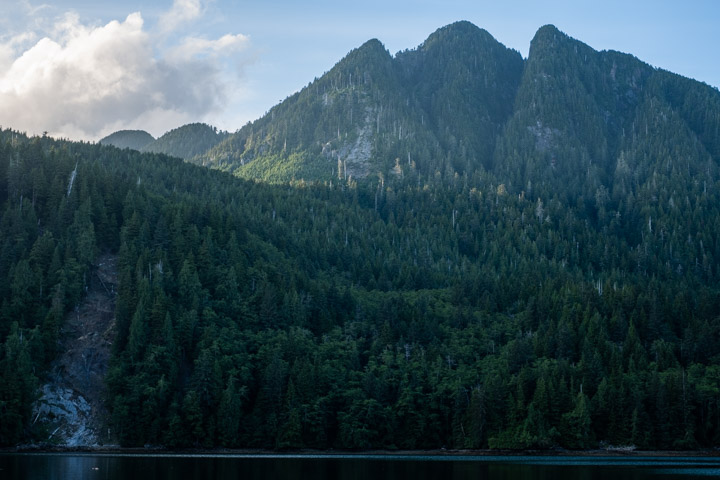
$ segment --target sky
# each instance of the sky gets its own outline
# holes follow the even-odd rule
[[[143,129],[156,136],[190,122],[205,122],[232,133],[323,74],[348,53],[373,37],[379,39],[392,54],[419,46],[435,29],[459,20],[467,20],[488,31],[503,44],[527,56],[531,39],[542,25],[550,24],[597,50],[616,50],[632,54],[650,64],[720,88],[720,1],[714,0],[592,0],[492,0],[365,0],[361,1],[219,0],[87,0],[0,0],[0,126],[38,135],[47,132],[52,136],[93,141],[120,129]]]

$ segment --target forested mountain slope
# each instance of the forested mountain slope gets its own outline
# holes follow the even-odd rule
[[[486,31],[480,29],[468,22],[459,22],[437,30],[417,49],[398,53],[395,58],[405,89],[421,109],[422,117],[441,144],[442,156],[450,159],[447,168],[460,173],[470,173],[481,167],[489,167],[498,133],[513,111],[514,100],[521,78],[523,67],[523,60],[517,52],[509,50],[497,41]],[[433,166],[436,170],[442,167],[435,161]]]
[[[513,192],[544,196],[560,192],[568,202],[582,196],[583,201],[595,203],[597,207],[632,203],[630,185],[643,186],[652,180],[654,189],[659,188],[671,196],[671,181],[703,183],[713,177],[720,151],[720,95],[716,89],[662,70],[657,70],[629,55],[616,52],[597,52],[548,25],[539,30],[532,42],[522,81],[515,100],[514,112],[498,141],[492,170]]]
[[[720,94],[716,89],[649,66],[626,54],[596,51],[547,25],[537,33],[526,61],[465,21],[439,30],[417,49],[392,56],[375,40],[352,52],[330,72],[196,159],[253,181],[161,155],[0,131],[0,444],[48,438],[32,420],[32,403],[50,360],[56,356],[61,324],[82,299],[99,253],[118,255],[117,331],[106,384],[111,436],[123,445],[214,446],[280,448],[588,448],[606,444],[668,449],[710,447],[720,443],[720,175]]]
[[[714,445],[720,437],[720,337],[717,230],[720,226],[720,184],[717,178],[673,184],[675,207],[663,208],[642,184],[627,184],[638,196],[629,213],[603,215],[593,203],[538,199],[508,193],[489,175],[436,184],[344,182],[330,186],[273,186],[243,180],[162,156],[100,146],[17,136],[5,130],[0,149],[2,216],[0,234],[0,372],[0,438],[5,445],[48,435],[32,424],[31,407],[45,365],[55,356],[63,315],[79,304],[98,252],[117,252],[119,273],[114,354],[107,380],[112,435],[125,445],[377,448],[488,447],[593,447],[602,442],[651,448],[691,448]]]
[[[541,28],[532,41],[527,61],[499,43],[487,32],[465,21],[440,28],[418,47],[391,56],[376,39],[351,52],[330,71],[193,161],[245,177],[272,181],[319,180],[399,176],[410,176],[423,183],[481,172],[493,173],[511,193],[547,196],[558,189],[589,202],[609,195],[616,200],[627,195],[627,172],[635,171],[635,182],[645,183],[652,175],[669,175],[677,163],[665,161],[665,173],[653,169],[661,156],[688,157],[686,173],[707,171],[707,159],[720,156],[720,96],[716,88],[652,67],[630,55],[611,51],[598,52],[549,25]]]
[[[488,33],[467,22],[460,22],[440,29],[432,35],[417,50],[401,52],[393,58],[378,40],[372,40],[350,53],[330,71],[272,109],[262,118],[245,126],[216,147],[195,159],[199,163],[232,172],[246,178],[261,178],[272,181],[341,179],[410,174],[432,177],[439,170],[472,171],[490,158],[495,138],[502,124],[511,112],[513,98],[522,73],[523,61],[519,54],[501,45]]]

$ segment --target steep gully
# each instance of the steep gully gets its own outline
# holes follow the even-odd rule
[[[81,303],[66,316],[61,333],[60,357],[53,362],[49,374],[41,388],[40,397],[34,407],[33,423],[47,431],[46,444],[69,447],[99,446],[111,442],[111,431],[105,428],[107,413],[104,404],[104,378],[108,367],[115,327],[115,305],[117,278],[116,256],[108,254],[100,255],[90,274],[85,297]]]

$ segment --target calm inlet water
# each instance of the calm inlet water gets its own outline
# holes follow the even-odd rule
[[[149,455],[74,454],[0,454],[0,479],[16,480],[91,479],[124,479],[139,480],[162,479],[182,480],[219,479],[291,479],[336,480],[464,479],[581,480],[599,479],[626,480],[653,479],[695,479],[720,478],[720,458],[596,457],[535,457],[529,456],[507,457],[368,456],[346,455]]]

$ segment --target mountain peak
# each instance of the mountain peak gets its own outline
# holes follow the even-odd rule
[[[469,21],[462,20],[452,23],[440,28],[430,35],[420,48],[424,49],[431,48],[437,43],[448,42],[454,42],[463,39],[471,38],[483,41],[490,41],[497,44],[496,39],[487,31],[478,27]]]
[[[112,145],[118,148],[129,148],[137,150],[141,149],[155,140],[154,136],[143,130],[121,130],[108,135],[97,142],[104,145]]]
[[[350,70],[354,70],[358,67],[374,69],[381,66],[389,65],[392,61],[392,57],[383,44],[377,39],[373,38],[365,42],[359,47],[352,50],[339,62],[334,66],[331,72]]]
[[[466,32],[478,32],[485,31],[474,24],[466,20],[460,20],[447,25],[437,30],[441,31]]]
[[[376,50],[380,52],[386,51],[384,44],[380,40],[376,38],[372,38],[361,45],[358,50],[368,49],[372,49]]]
[[[552,24],[547,24],[538,29],[538,30],[531,41],[530,46],[530,50],[545,47],[550,47],[557,46],[558,43],[568,38],[568,36]]]
[[[555,25],[551,24],[546,24],[542,26],[541,26],[536,33],[536,36],[540,35],[555,34],[563,34],[564,36],[564,33],[558,29]]]
[[[346,63],[354,63],[358,61],[363,62],[378,60],[384,61],[388,61],[392,59],[390,54],[380,40],[374,38],[367,41],[357,48],[350,51],[338,65]]]
[[[560,68],[567,68],[568,66],[565,62],[569,61],[576,62],[576,67],[579,67],[587,61],[587,58],[594,57],[598,52],[586,44],[566,34],[553,25],[548,24],[540,28],[536,33],[530,44],[528,59],[530,64],[539,62],[545,65],[549,63],[555,64]]]
[[[548,49],[553,50],[559,48],[568,48],[572,47],[576,53],[582,52],[584,54],[588,54],[596,51],[589,46],[581,41],[570,36],[560,30],[552,24],[548,24],[543,26],[537,31],[530,44],[530,57],[533,51]]]
[[[553,24],[547,24],[540,27],[535,34],[534,39],[551,38],[555,37],[560,36],[566,37],[567,35],[559,29]]]

